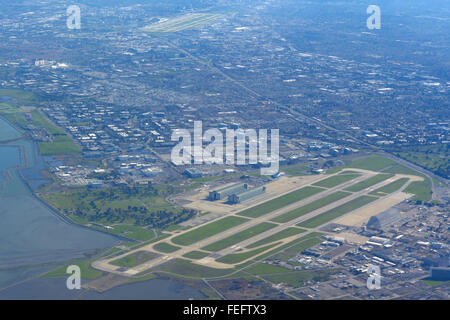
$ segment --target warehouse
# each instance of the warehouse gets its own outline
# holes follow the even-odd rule
[[[235,194],[239,194],[245,192],[248,188],[247,184],[242,183],[238,183],[227,187],[216,190],[210,192],[208,198],[210,201],[214,201],[218,200],[225,199],[230,195]]]
[[[264,187],[257,187],[259,188],[254,188],[246,192],[238,194],[232,194],[228,196],[228,202],[233,204],[237,204],[265,193],[266,188]]]

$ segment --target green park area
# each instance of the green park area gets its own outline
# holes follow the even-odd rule
[[[147,185],[132,187],[124,186],[95,189],[87,187],[64,188],[56,192],[48,190],[42,191],[41,196],[47,203],[75,222],[131,239],[145,241],[154,237],[154,233],[151,228],[162,229],[186,220],[194,216],[196,212],[188,209],[176,208],[165,199],[171,190],[155,186]]]
[[[449,179],[450,177],[450,162],[449,158],[450,150],[450,146],[447,142],[442,144],[425,145],[411,146],[407,146],[393,149],[393,153],[397,156],[415,164],[421,167],[425,168],[439,176]]]

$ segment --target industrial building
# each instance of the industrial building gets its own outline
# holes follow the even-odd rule
[[[252,198],[265,193],[266,187],[262,187],[254,188],[246,192],[238,194],[232,194],[228,196],[228,202],[234,204],[240,203],[244,201]]]
[[[401,219],[400,210],[396,208],[391,208],[378,214],[370,218],[367,224],[367,228],[372,229],[376,229],[378,230],[385,226],[397,221]]]
[[[243,183],[238,183],[227,187],[216,190],[210,192],[208,198],[210,201],[214,201],[218,200],[225,199],[230,195],[235,194],[239,194],[244,192],[248,189],[248,185]]]

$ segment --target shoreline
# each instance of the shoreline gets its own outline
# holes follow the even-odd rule
[[[33,165],[28,168],[24,168],[23,163],[18,166],[10,169],[16,170],[16,172],[21,181],[29,192],[30,192],[31,196],[37,200],[47,208],[56,217],[62,221],[70,225],[108,235],[121,241],[134,242],[138,241],[131,239],[108,232],[93,228],[76,222],[60,212],[49,203],[48,203],[37,194],[32,188],[29,183],[23,175],[22,170],[27,169],[32,169],[37,170],[37,163],[41,161],[37,160],[42,156],[39,153],[38,148],[35,141],[31,140],[18,128],[7,119],[4,116],[0,115],[0,119],[3,120],[21,135],[19,138],[10,140],[0,141],[0,146],[18,147],[21,159],[22,161],[22,155],[23,151],[20,146],[9,145],[10,142],[20,141],[22,140],[31,143],[32,150],[29,151],[33,152],[35,156],[33,163]],[[45,161],[43,161],[43,166],[45,166]]]

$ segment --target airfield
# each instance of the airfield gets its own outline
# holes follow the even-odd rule
[[[197,194],[185,198],[186,206],[207,213],[196,218],[197,221],[184,229],[168,232],[165,238],[129,251],[118,256],[110,257],[96,261],[91,265],[96,269],[129,277],[141,276],[172,260],[184,260],[196,265],[219,270],[234,270],[250,261],[275,254],[280,251],[299,242],[325,234],[322,228],[328,224],[335,223],[350,226],[362,226],[373,216],[411,197],[405,190],[410,184],[424,179],[414,175],[380,172],[356,168],[347,168],[335,173],[295,177],[283,177],[266,184],[267,192],[237,206],[218,201],[212,202],[206,199],[209,188],[199,189]],[[337,234],[348,242],[364,243],[364,237],[349,233]]]
[[[163,19],[158,22],[142,28],[142,31],[146,32],[155,33],[169,33],[182,31],[186,30],[190,30],[199,29],[205,26],[212,24],[217,21],[224,19],[224,15],[220,14],[198,13],[194,13],[188,14],[178,17],[169,19]]]

